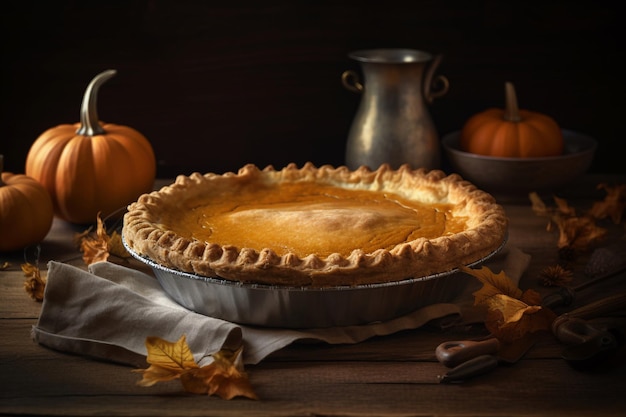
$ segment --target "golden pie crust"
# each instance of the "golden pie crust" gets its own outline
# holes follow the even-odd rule
[[[233,173],[179,176],[173,184],[141,197],[130,205],[124,218],[123,237],[128,248],[162,266],[194,274],[248,283],[301,287],[349,286],[390,282],[442,273],[482,259],[497,250],[505,241],[508,222],[504,210],[493,197],[455,174],[447,175],[441,170],[410,169],[407,165],[394,170],[385,164],[375,171],[364,167],[352,171],[345,167],[317,166],[307,162],[301,169],[292,163],[279,171],[270,166],[262,169],[250,164]]]

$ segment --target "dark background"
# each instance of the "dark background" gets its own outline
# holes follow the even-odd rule
[[[0,153],[5,154],[5,170],[22,173],[28,148],[43,131],[59,124],[78,122],[83,92],[91,79],[105,69],[117,69],[118,74],[100,88],[98,112],[103,121],[135,127],[152,142],[158,161],[158,176],[165,177],[200,172],[235,171],[246,163],[281,167],[290,162],[340,165],[344,163],[345,140],[361,96],[342,87],[340,77],[343,70],[359,68],[346,55],[356,49],[395,47],[419,49],[444,56],[437,72],[450,78],[451,90],[429,107],[440,136],[459,129],[470,115],[490,107],[503,107],[504,81],[515,83],[520,107],[550,115],[563,127],[595,137],[600,143],[591,171],[599,173],[624,173],[623,153],[625,108],[623,22],[620,3],[605,1],[375,1],[164,1],[134,0],[124,1],[2,2],[2,51]]]

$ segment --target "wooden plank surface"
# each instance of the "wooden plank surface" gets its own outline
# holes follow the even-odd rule
[[[441,385],[436,378],[448,369],[436,361],[433,350],[443,341],[470,337],[484,333],[480,326],[457,327],[446,330],[431,326],[371,339],[355,345],[295,344],[276,352],[257,365],[245,368],[261,400],[236,399],[228,401],[213,397],[184,393],[176,380],[146,388],[136,386],[139,376],[130,367],[54,351],[38,345],[31,340],[30,331],[39,316],[40,304],[30,299],[23,289],[24,276],[18,266],[23,259],[21,254],[3,254],[0,261],[9,260],[12,266],[0,273],[0,415],[7,415],[210,416],[268,415],[283,416],[313,415],[320,416],[463,416],[472,415],[499,416],[622,416],[626,411],[626,353],[623,347],[606,362],[588,370],[575,369],[559,356],[564,346],[548,335],[540,340],[523,360],[512,366],[500,366],[492,372],[460,384]],[[505,205],[511,222],[509,243],[532,255],[532,261],[519,286],[525,288],[533,287],[545,294],[552,290],[539,285],[538,275],[542,268],[555,262],[555,235],[545,231],[545,220],[534,215],[527,204]],[[56,222],[53,230],[42,246],[43,261],[49,257],[63,259],[75,265],[81,265],[80,254],[70,241],[72,233],[83,229]],[[622,273],[608,280],[577,300],[581,304],[626,289],[626,274]],[[623,225],[610,225],[610,240],[623,239]],[[576,200],[580,206],[588,204],[588,200]],[[583,279],[578,272],[574,280]]]

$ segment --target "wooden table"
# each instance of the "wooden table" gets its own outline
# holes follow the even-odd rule
[[[472,337],[481,331],[475,327],[454,328],[443,331],[429,326],[369,340],[355,345],[295,344],[275,353],[257,365],[245,368],[260,400],[236,399],[228,401],[215,397],[183,393],[178,381],[143,388],[136,385],[139,376],[128,367],[50,350],[33,342],[30,336],[31,327],[36,323],[41,305],[29,298],[23,287],[25,278],[20,269],[23,254],[0,254],[0,263],[11,262],[10,267],[0,272],[0,415],[60,415],[69,416],[102,415],[237,416],[242,415],[315,416],[433,416],[470,415],[517,416],[560,415],[575,416],[626,415],[626,356],[623,348],[608,360],[586,370],[577,370],[560,357],[563,346],[550,336],[541,339],[521,361],[511,366],[501,366],[489,373],[458,384],[440,384],[437,377],[447,370],[434,356],[435,346],[444,341]],[[510,219],[509,242],[532,256],[531,263],[521,281],[520,288],[535,288],[543,294],[553,290],[542,285],[537,277],[544,268],[557,263],[556,234],[546,231],[546,219],[535,215],[526,201],[515,204],[504,204]],[[50,258],[81,266],[80,252],[72,244],[72,233],[85,229],[55,220],[52,230],[41,246],[41,266]],[[595,183],[606,181],[624,183],[625,177],[589,176],[565,195],[571,204],[582,210],[604,194],[595,190]],[[626,289],[626,274],[622,273],[583,293],[575,306]],[[610,229],[606,244],[624,237],[624,226],[605,221],[601,225]],[[581,282],[585,259],[585,254],[576,260],[575,283]]]

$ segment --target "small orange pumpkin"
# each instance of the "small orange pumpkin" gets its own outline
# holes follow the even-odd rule
[[[80,123],[72,124],[64,124],[48,129],[39,136],[29,150],[26,161],[25,173],[42,183],[49,193],[53,201],[55,214],[66,221],[79,224],[94,222],[99,212],[104,217],[132,202],[142,194],[152,190],[156,174],[156,161],[152,146],[142,134],[131,127],[100,122],[96,111],[97,93],[101,84],[116,74],[116,70],[108,70],[97,75],[89,84],[84,94],[80,115]]]
[[[561,155],[564,149],[564,142],[561,129],[554,119],[546,115],[532,111],[519,109],[513,83],[507,82],[505,86],[505,109],[488,109],[469,118],[463,127],[460,134],[461,148],[468,152],[483,155],[499,157],[518,157],[522,158],[554,156]]]
[[[3,166],[3,158],[0,154],[0,252],[18,250],[39,242],[44,239],[51,227],[53,219],[53,207],[51,199],[45,188],[37,180],[22,174],[15,174],[8,172],[2,172]]]

